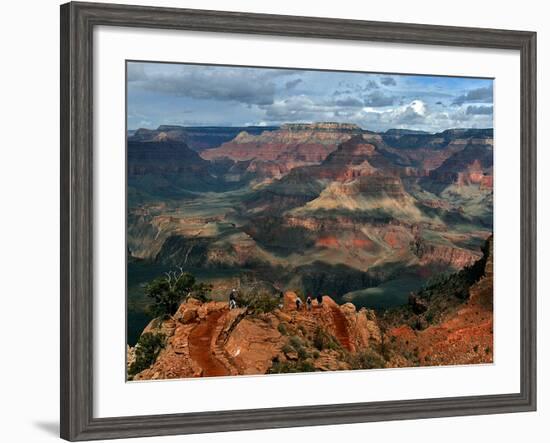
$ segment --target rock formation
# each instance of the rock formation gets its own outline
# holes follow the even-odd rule
[[[400,317],[386,333],[386,338],[390,340],[392,349],[389,366],[442,365],[489,363],[493,362],[493,240],[492,235],[485,244],[483,256],[469,269],[461,272],[469,279],[477,280],[474,283],[466,286],[467,296],[465,300],[456,296],[457,286],[456,280],[450,280],[432,290],[428,297],[414,296],[414,302],[410,305],[412,312],[405,324],[398,324],[404,320]],[[422,309],[414,308],[422,303]],[[446,287],[453,287],[450,293]]]
[[[155,319],[145,329],[143,333],[153,332],[165,336],[166,344],[151,367],[133,376],[134,380],[261,374],[265,374],[286,364],[290,368],[310,365],[312,370],[351,369],[350,355],[366,350],[373,350],[380,341],[380,333],[374,312],[363,309],[359,311],[350,303],[339,306],[329,296],[324,296],[322,306],[315,301],[310,311],[304,305],[299,311],[295,307],[296,293],[286,292],[282,302],[283,306],[269,313],[254,315],[247,313],[246,308],[228,309],[227,303],[219,302],[201,303],[193,299],[183,303],[172,318],[165,320]],[[129,348],[128,355],[132,357],[135,348]],[[133,361],[129,356],[128,363]]]
[[[255,160],[254,168],[267,168],[273,162],[288,171],[299,166],[311,164],[317,164],[324,160],[339,144],[362,131],[358,126],[349,124],[327,123],[317,123],[313,124],[285,124],[276,130],[263,132],[259,135],[252,135],[244,131],[240,133],[232,140],[223,144],[217,148],[205,150],[201,154],[204,159],[211,160],[218,158],[227,158],[237,161]]]

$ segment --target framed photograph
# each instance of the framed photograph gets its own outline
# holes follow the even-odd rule
[[[61,436],[69,441],[530,411],[536,410],[536,83],[536,34],[532,32],[69,2],[61,7]]]

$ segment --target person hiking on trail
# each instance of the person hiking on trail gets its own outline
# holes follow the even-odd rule
[[[321,307],[323,302],[323,300],[322,295],[318,294],[320,295],[317,295],[316,299],[319,307]]]
[[[307,310],[310,311],[311,311],[312,307],[312,299],[311,295],[308,295],[306,301]]]
[[[236,290],[237,289],[233,288],[229,296],[229,309],[231,310],[237,308],[236,295]]]
[[[302,301],[300,298],[300,297],[297,296],[296,299],[296,309],[299,310],[301,309]]]

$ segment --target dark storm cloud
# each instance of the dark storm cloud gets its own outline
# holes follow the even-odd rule
[[[469,90],[465,94],[461,95],[454,100],[453,104],[457,105],[461,105],[468,102],[475,102],[488,103],[492,102],[493,98],[493,89],[491,85],[486,87],[482,87]]]
[[[479,106],[469,105],[466,110],[466,114],[471,115],[491,115],[493,112],[493,107],[491,106]]]
[[[298,84],[302,83],[304,81],[300,78],[292,80],[286,82],[285,85],[286,90],[290,90],[295,88]]]
[[[145,84],[145,89],[157,92],[162,92],[179,96],[186,96],[197,99],[223,100],[227,100],[250,104],[256,104],[260,105],[273,103],[273,99],[275,92],[275,84],[269,81],[265,82],[258,79],[245,77],[234,77],[223,75],[218,75],[215,71],[207,74],[192,73],[181,75],[162,78],[157,81]]]
[[[203,67],[199,69],[192,67],[181,69],[176,65],[172,69],[159,72],[145,72],[142,65],[131,65],[128,74],[129,82],[146,91],[174,96],[187,97],[202,100],[210,100],[233,101],[245,104],[256,105],[264,105],[273,103],[276,87],[275,78],[287,75],[292,75],[297,71],[287,70],[277,70],[239,69],[212,67]]]
[[[396,80],[392,77],[383,77],[380,81],[382,85],[387,86],[396,86]]]

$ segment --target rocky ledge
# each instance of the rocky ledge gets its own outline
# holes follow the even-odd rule
[[[356,363],[351,356],[366,351],[376,353],[375,349],[381,339],[374,312],[366,309],[357,310],[353,304],[338,305],[329,296],[323,296],[321,305],[314,301],[310,310],[303,306],[300,310],[296,309],[296,293],[288,292],[283,296],[282,306],[271,312],[256,315],[248,313],[244,307],[230,310],[225,302],[201,302],[191,299],[181,305],[173,317],[165,320],[153,320],[142,333],[151,333],[163,337],[163,348],[152,365],[134,376],[134,380],[262,374],[273,372],[292,372],[352,369]],[[135,349],[129,347],[129,366],[135,361]]]

